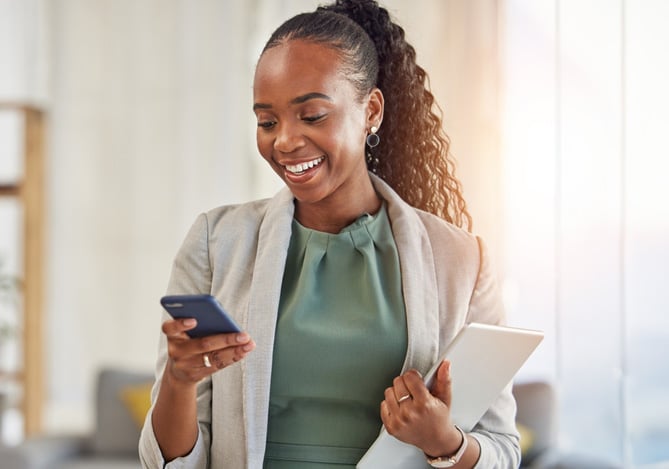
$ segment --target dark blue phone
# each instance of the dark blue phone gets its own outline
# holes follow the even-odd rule
[[[223,308],[216,298],[210,295],[204,294],[196,295],[174,295],[162,297],[160,301],[165,310],[175,319],[186,318],[195,318],[197,321],[197,327],[186,332],[190,337],[195,338],[222,333],[241,332],[241,329]]]

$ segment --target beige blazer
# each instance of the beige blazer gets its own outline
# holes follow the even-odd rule
[[[262,468],[265,449],[273,344],[284,266],[291,233],[294,206],[292,193],[286,187],[273,198],[240,205],[220,207],[198,216],[175,259],[168,289],[169,294],[209,293],[216,296],[255,341],[258,347],[244,360],[217,373],[199,385],[198,400],[199,436],[190,454],[165,465],[152,428],[150,411],[143,428],[139,446],[140,457],[144,468],[203,468],[221,469]],[[478,238],[432,215],[409,206],[386,184],[374,175],[370,175],[376,190],[387,203],[388,213],[399,254],[403,294],[407,313],[408,348],[403,369],[415,368],[424,373],[428,370],[465,322],[503,323],[504,317],[500,296],[484,246]],[[514,423],[515,405],[509,385],[471,433],[481,445],[481,457],[476,468],[506,468],[518,466],[520,455],[518,437]],[[154,403],[167,357],[165,336],[161,334],[155,384],[152,395]]]

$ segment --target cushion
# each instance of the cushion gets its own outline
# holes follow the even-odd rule
[[[516,426],[520,435],[520,445],[522,458],[525,458],[531,453],[534,441],[534,435],[531,429],[524,425],[520,423],[516,423]]]
[[[131,385],[127,386],[120,391],[120,396],[138,428],[142,427],[147,414],[151,405],[151,393],[153,382],[151,381],[137,385]]]
[[[129,386],[145,385],[153,380],[153,374],[113,369],[102,369],[98,376],[96,399],[96,426],[92,440],[92,450],[97,453],[120,455],[137,455],[140,429],[121,396]]]

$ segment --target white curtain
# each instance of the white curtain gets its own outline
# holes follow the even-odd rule
[[[560,438],[564,449],[594,454],[632,468],[669,462],[669,367],[664,359],[669,338],[669,302],[664,284],[669,276],[669,221],[666,141],[669,70],[668,42],[669,3],[661,0],[507,0],[502,16],[504,26],[503,141],[505,220],[504,277],[508,311],[513,322],[547,330],[547,339],[524,371],[526,375],[546,377],[557,385],[560,397]]]

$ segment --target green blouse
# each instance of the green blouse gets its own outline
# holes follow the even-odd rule
[[[377,436],[381,426],[379,407],[385,389],[401,371],[407,348],[407,332],[398,255],[385,206],[375,215],[364,215],[336,235],[308,229],[293,221],[291,238],[283,281],[273,358],[267,444],[264,467],[270,469],[299,469],[353,468]]]

